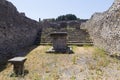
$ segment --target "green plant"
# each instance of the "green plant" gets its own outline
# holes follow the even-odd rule
[[[77,47],[78,46],[72,46],[72,50],[75,51],[76,51]]]
[[[76,78],[77,77],[73,76],[69,79],[72,80],[76,80]]]
[[[83,44],[83,47],[91,47],[91,44],[87,43]]]
[[[77,58],[76,54],[75,56],[73,56],[72,60],[73,64],[78,64],[76,62]]]
[[[99,60],[98,59],[97,66],[101,66],[104,67],[109,66],[107,65],[111,62],[107,59],[105,58],[103,58]]]
[[[101,69],[97,69],[96,72],[97,75],[101,75],[102,76],[103,75],[103,71]]]
[[[97,66],[107,67],[106,66],[110,63],[110,59],[109,61],[107,54],[106,56],[106,53],[103,49],[95,48],[95,52],[93,54],[93,59],[97,61]]]
[[[106,53],[103,49],[95,48],[95,52],[93,53],[93,57],[94,59],[100,57],[101,58],[105,58],[106,57]]]
[[[42,77],[37,74],[33,74],[33,79],[36,80],[42,80]]]

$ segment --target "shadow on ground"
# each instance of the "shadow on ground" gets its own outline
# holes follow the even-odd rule
[[[11,73],[10,76],[11,77],[25,77],[28,73],[29,75],[29,71],[28,70],[24,70],[24,73],[21,75],[16,75],[15,73]]]
[[[20,49],[16,52],[15,51],[15,55],[11,57],[23,57],[27,55],[33,50],[37,47],[38,47],[38,45],[34,45],[32,46]],[[1,72],[8,67],[10,67],[7,65],[9,65],[7,61],[7,59],[4,63],[0,63],[0,72]]]
[[[0,67],[0,72],[4,70],[7,66],[7,63],[2,64],[1,62]]]
[[[26,56],[28,54],[37,47],[39,46],[36,45],[34,45],[29,47],[21,49],[20,50],[16,52],[15,57],[20,57],[18,56],[22,57]]]

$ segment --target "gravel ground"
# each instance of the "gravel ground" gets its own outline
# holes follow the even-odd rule
[[[25,63],[25,70],[29,72],[23,77],[11,77],[9,76],[13,73],[12,70],[13,66],[9,64],[6,69],[5,69],[1,72],[0,73],[0,80],[120,80],[120,61],[115,58],[112,58],[107,55],[106,55],[100,50],[96,50],[96,48],[92,47],[85,47],[73,46],[73,48],[74,54],[60,54],[44,53],[51,47],[49,46],[39,46],[33,49],[29,49],[32,50],[26,55],[27,59],[27,60]],[[25,52],[23,49],[22,52],[25,53]]]

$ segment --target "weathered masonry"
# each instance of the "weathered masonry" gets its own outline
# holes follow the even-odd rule
[[[52,37],[53,49],[58,52],[65,52],[67,48],[67,33],[65,32],[53,32],[55,33],[51,33],[50,36]]]
[[[51,49],[46,52],[51,53],[57,52],[60,53],[73,53],[70,47],[68,47],[67,42],[67,32],[54,32],[50,34],[51,38],[52,38],[52,42],[53,46],[54,47],[50,48]]]

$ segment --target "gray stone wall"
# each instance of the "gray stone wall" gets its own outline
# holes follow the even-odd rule
[[[41,28],[39,23],[26,17],[21,15],[14,6],[13,4],[5,0],[1,0],[0,3],[0,63],[5,61],[9,58],[13,57],[17,50],[21,49],[19,48],[24,48],[34,44],[36,38],[39,31],[41,31]]]
[[[88,29],[88,33],[89,32],[92,39],[95,45],[106,50],[109,54],[120,54],[120,0],[115,0],[112,6],[106,11],[102,13],[96,13],[92,16],[90,20],[89,19],[85,25],[86,29]]]
[[[56,22],[58,21],[47,22],[43,22],[43,27],[42,31],[41,42],[46,43],[48,43],[52,41],[51,37],[50,36],[51,31],[52,32],[56,32],[54,31],[59,32],[67,32],[68,34],[68,40],[67,38],[68,42],[72,43],[75,42],[77,43],[84,42],[82,43],[87,42],[91,42],[90,35],[89,37],[88,31],[87,33],[85,29],[81,29],[81,23],[84,23],[88,20],[74,20],[72,21],[60,21]]]

